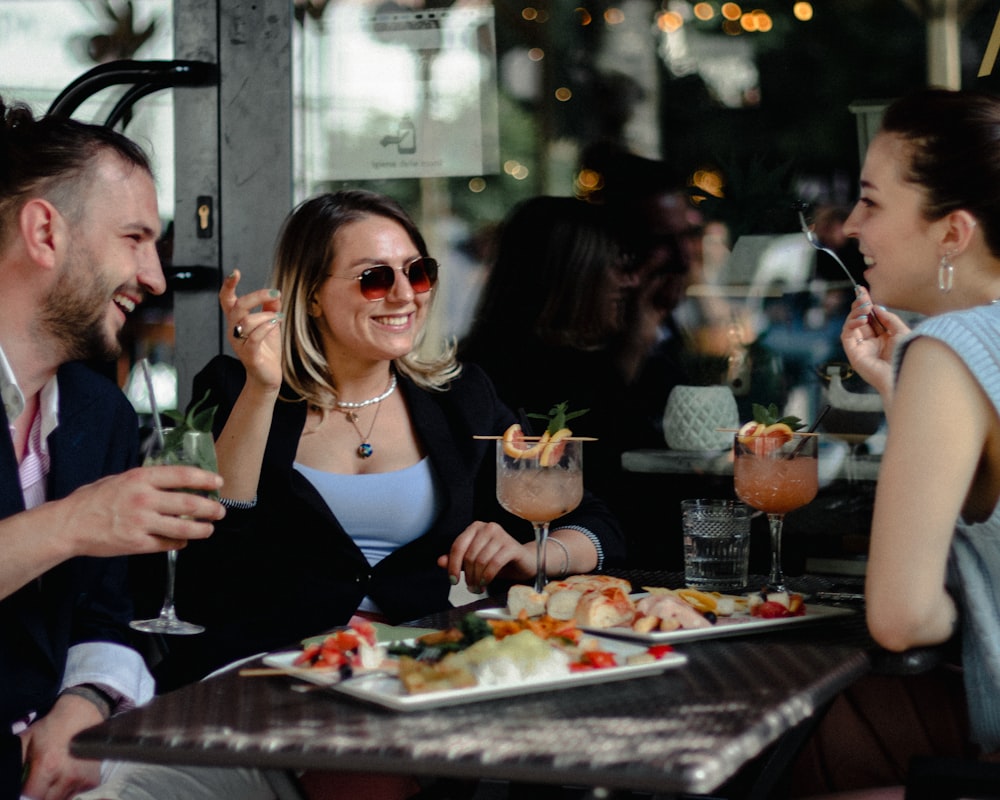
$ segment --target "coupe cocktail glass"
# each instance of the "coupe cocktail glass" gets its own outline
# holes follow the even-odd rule
[[[771,544],[771,567],[768,584],[772,591],[785,591],[786,587],[781,564],[782,532],[785,513],[806,505],[814,499],[818,490],[818,435],[795,433],[790,440],[782,444],[766,437],[745,437],[737,435],[734,441],[734,473],[735,491],[740,500],[768,515]]]
[[[541,592],[546,584],[546,543],[551,522],[575,509],[582,500],[583,492],[582,466],[582,441],[569,439],[534,447],[538,442],[537,437],[524,437],[527,449],[508,452],[510,446],[502,440],[496,441],[496,494],[500,505],[508,511],[532,524],[536,543],[536,566],[535,591]]]

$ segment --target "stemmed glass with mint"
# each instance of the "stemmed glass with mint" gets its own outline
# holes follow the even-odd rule
[[[214,472],[218,471],[212,431],[212,424],[217,407],[201,409],[208,397],[208,393],[185,414],[173,411],[164,412],[166,416],[176,423],[173,427],[162,429],[158,423],[159,418],[154,408],[154,419],[157,423],[153,443],[144,461],[144,466],[159,465],[188,465]],[[167,555],[167,579],[164,600],[157,618],[131,621],[131,628],[145,632],[181,635],[189,635],[204,632],[203,626],[181,620],[177,617],[174,602],[174,592],[177,556],[177,550],[168,550]],[[218,491],[198,491],[197,493],[219,499]]]

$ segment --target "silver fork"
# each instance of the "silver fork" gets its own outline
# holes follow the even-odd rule
[[[801,229],[810,245],[818,251],[823,252],[831,256],[834,260],[841,268],[851,283],[856,295],[859,285],[838,255],[830,248],[824,246],[807,222],[802,209],[798,213]],[[874,305],[869,313],[870,318],[873,323],[872,327],[876,329],[880,328],[884,331],[886,329],[883,323],[875,316]]]

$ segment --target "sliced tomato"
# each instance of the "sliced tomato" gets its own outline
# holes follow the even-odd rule
[[[613,667],[617,665],[617,659],[614,653],[597,650],[585,651],[581,657],[581,661],[595,669]]]
[[[357,650],[360,646],[361,640],[358,634],[350,629],[335,632],[334,637],[336,646],[343,652],[349,652]]]
[[[674,652],[674,648],[668,644],[652,645],[648,648],[647,652],[657,660],[661,659],[668,654]]]
[[[321,657],[330,663],[337,665],[346,661],[345,652],[340,643],[338,633],[328,635],[321,644]]]
[[[789,611],[783,604],[773,601],[765,601],[753,607],[751,614],[756,617],[767,619],[781,618],[791,616]]]
[[[309,645],[294,659],[293,664],[295,666],[309,665],[319,656],[321,648],[320,643],[314,643]]]
[[[373,624],[367,620],[363,619],[353,619],[351,625],[352,628],[368,645],[375,646],[377,641],[377,633]]]

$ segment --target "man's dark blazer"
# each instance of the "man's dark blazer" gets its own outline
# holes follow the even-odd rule
[[[42,716],[52,707],[60,687],[70,645],[89,641],[108,641],[127,645],[132,611],[126,584],[126,559],[77,557],[60,564],[0,602],[0,798],[20,796],[20,746],[10,734],[11,724],[33,711]],[[59,426],[48,439],[51,462],[48,484],[48,499],[60,499],[83,485],[136,466],[138,455],[138,422],[134,411],[116,384],[84,365],[74,362],[59,369]],[[16,459],[9,436],[0,436],[0,519],[24,511]],[[5,411],[0,405],[0,419],[7,423]]]

